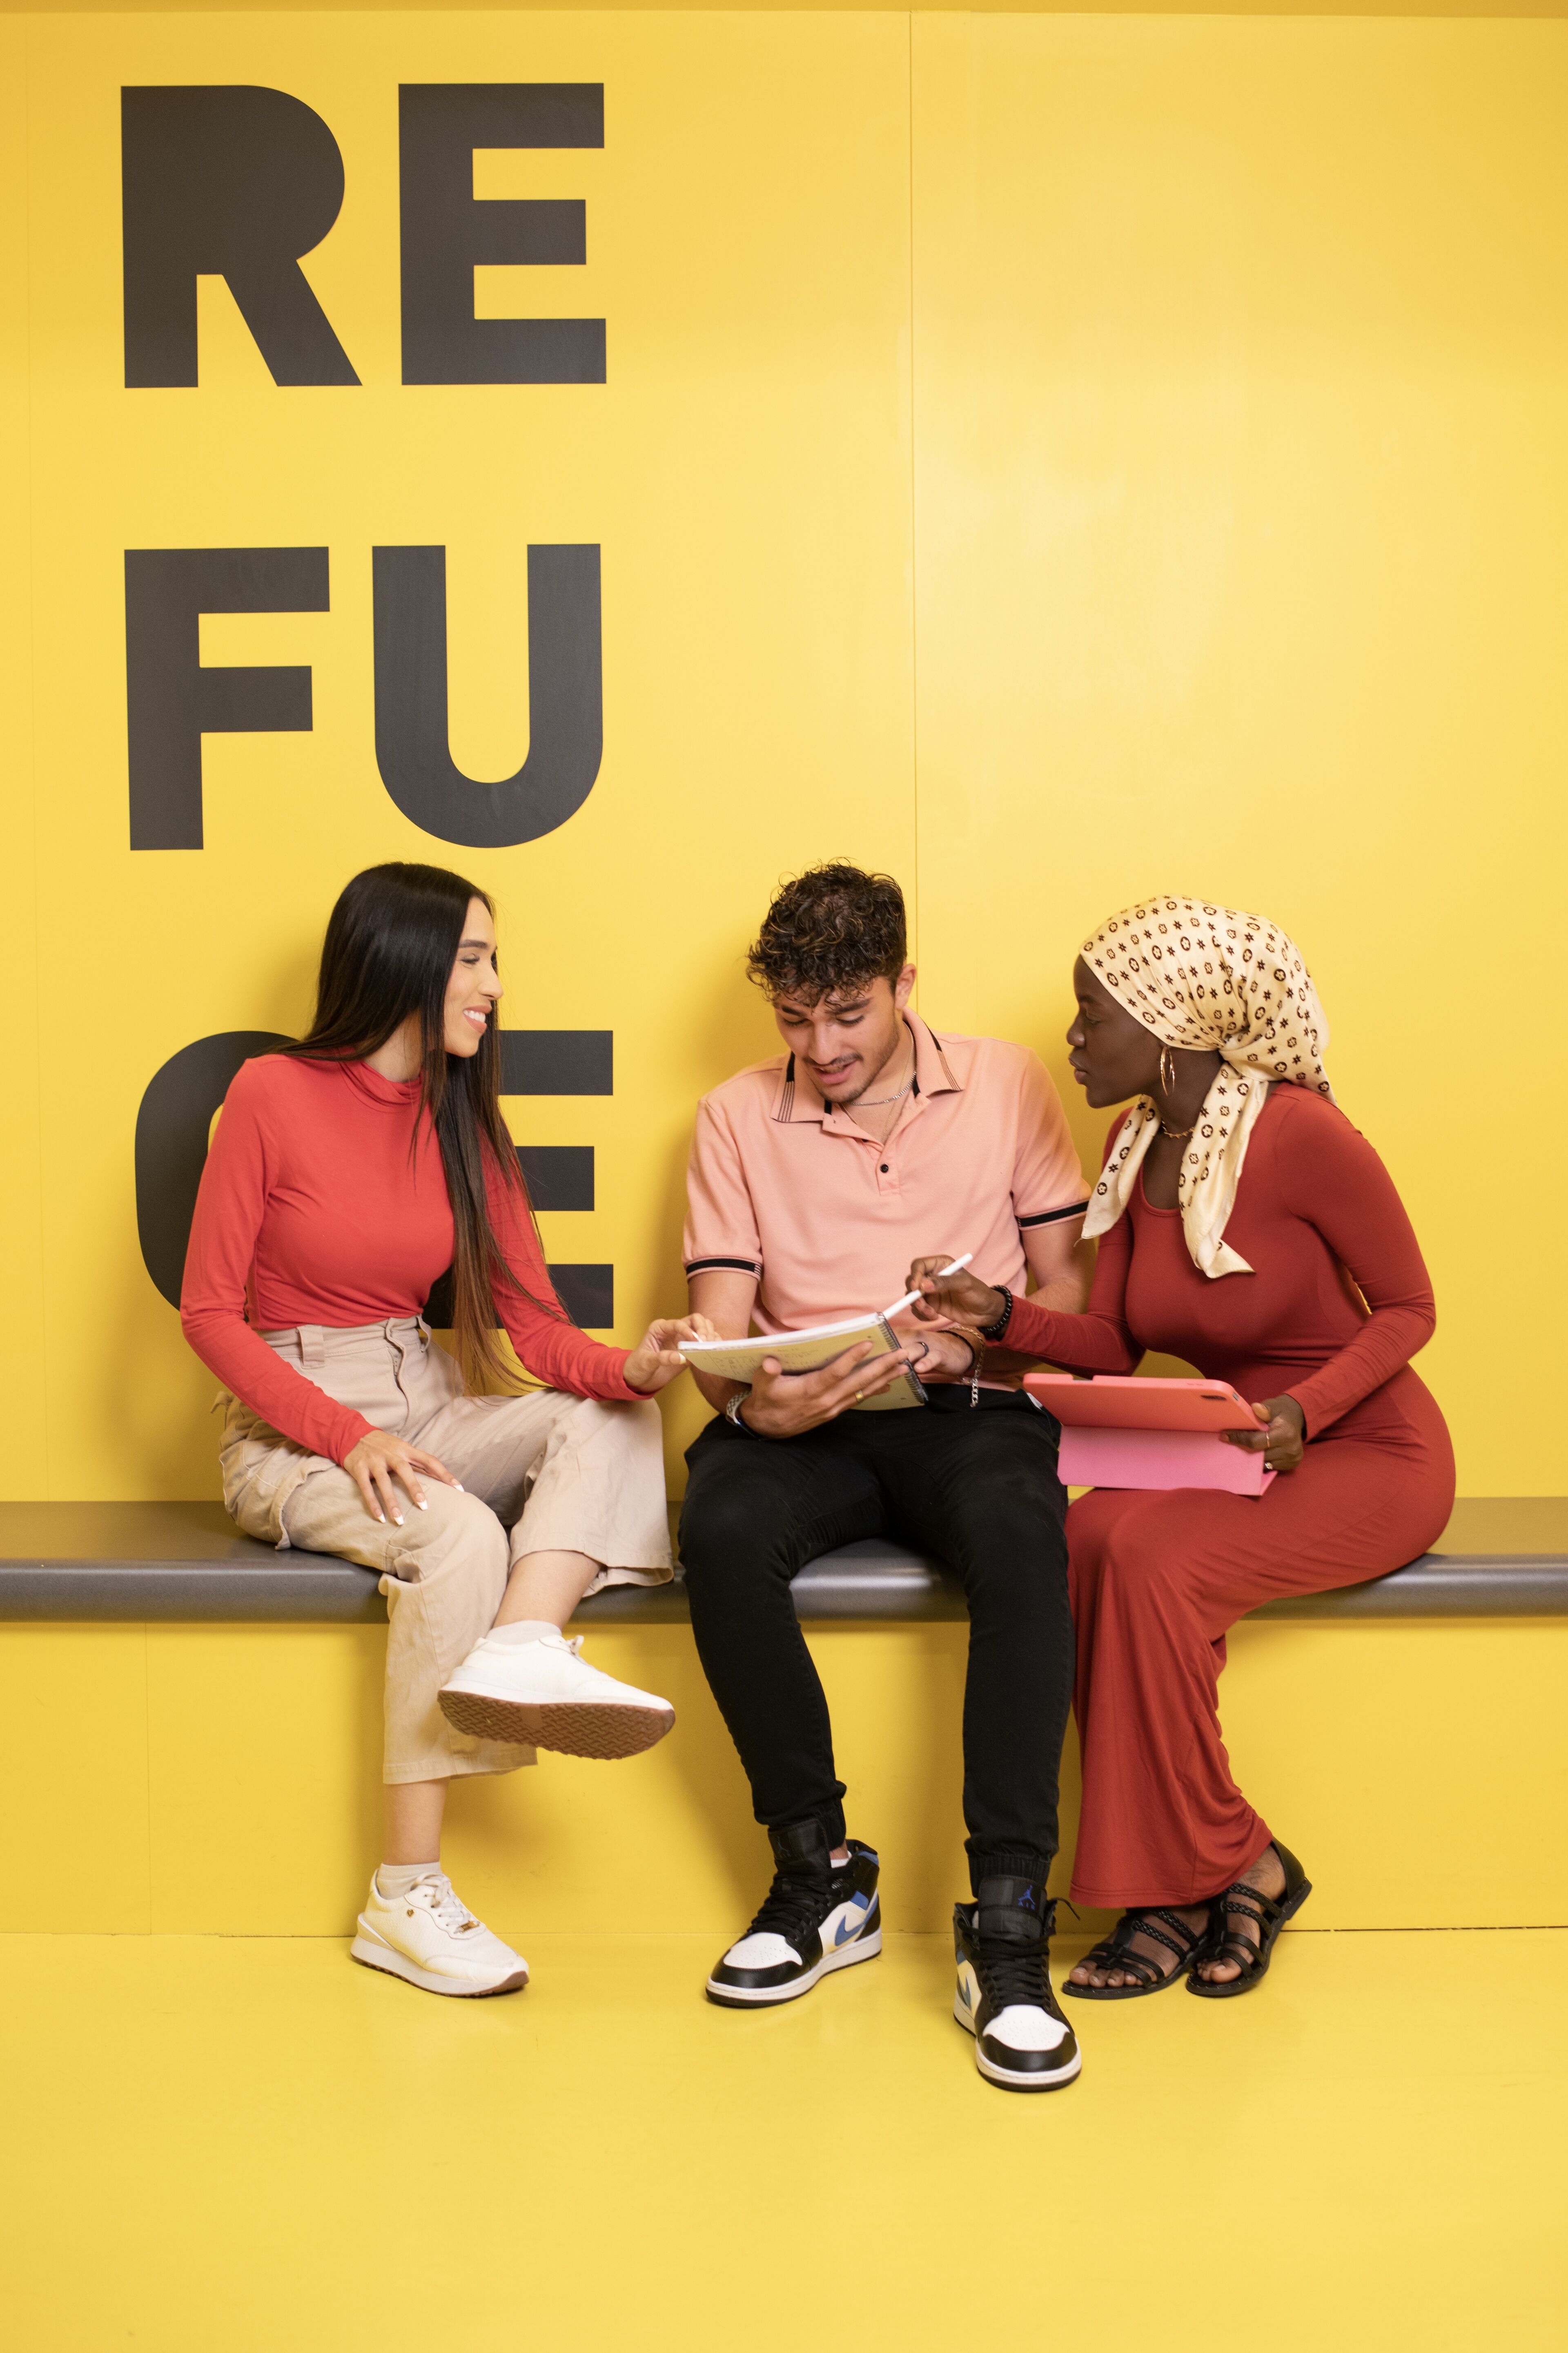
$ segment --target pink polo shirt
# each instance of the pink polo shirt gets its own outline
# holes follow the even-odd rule
[[[1059,1099],[1039,1059],[1023,1048],[999,1039],[935,1035],[918,1016],[908,1014],[915,1046],[915,1088],[893,1134],[880,1145],[796,1075],[795,1057],[780,1055],[742,1071],[701,1099],[690,1155],[684,1248],[687,1273],[731,1267],[760,1278],[752,1323],[762,1334],[798,1329],[886,1304],[901,1295],[911,1258],[942,1250],[973,1253],[973,1271],[982,1282],[1022,1293],[1027,1277],[1022,1231],[1083,1214],[1088,1193]]]

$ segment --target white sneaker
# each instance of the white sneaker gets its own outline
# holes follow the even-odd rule
[[[382,1895],[374,1876],[350,1956],[363,1965],[395,1974],[427,1991],[445,1995],[476,1997],[507,1992],[526,1986],[530,1975],[526,1961],[486,1927],[461,1902],[445,1873],[435,1868],[404,1894],[392,1899]]]
[[[975,2066],[988,2082],[1016,2092],[1035,2093],[1058,2089],[1079,2077],[1082,2060],[1071,2028],[1059,2005],[1049,1978],[1049,1943],[1057,1908],[1039,1882],[1001,1875],[982,1879],[977,1903],[956,1905],[953,1917],[956,1971],[954,2018],[974,2039]]]
[[[673,1727],[676,1715],[668,1701],[614,1680],[581,1659],[582,1641],[552,1634],[521,1644],[483,1638],[437,1695],[443,1714],[458,1730],[483,1738],[540,1746],[565,1754],[600,1759],[622,1758],[651,1747]]]

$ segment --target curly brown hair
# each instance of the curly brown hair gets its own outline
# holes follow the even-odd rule
[[[816,867],[785,882],[774,897],[748,957],[748,975],[773,999],[785,995],[810,1002],[860,991],[878,976],[895,981],[908,960],[905,905],[900,887],[889,875],[868,872],[841,860]]]

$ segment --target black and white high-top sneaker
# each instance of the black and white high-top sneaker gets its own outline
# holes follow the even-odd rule
[[[848,1840],[848,1862],[836,1868],[830,1862],[831,1850],[821,1824],[814,1820],[768,1831],[777,1865],[770,1891],[745,1935],[722,1956],[706,1983],[709,1999],[722,2006],[749,2007],[786,2002],[807,1993],[825,1974],[879,1955],[881,1948],[878,1854],[859,1841]]]
[[[1072,2031],[1057,2000],[1048,1975],[1049,1945],[1056,1908],[1038,1882],[998,1875],[982,1880],[977,1903],[954,1906],[956,1980],[954,2018],[973,2035],[976,2066],[988,2081],[1012,2090],[1036,2092],[1059,2088],[1078,2076],[1082,2062]]]

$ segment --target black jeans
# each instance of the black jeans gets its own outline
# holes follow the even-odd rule
[[[1057,1472],[1058,1423],[1019,1394],[984,1391],[973,1408],[968,1387],[935,1388],[925,1409],[854,1413],[791,1440],[762,1440],[715,1418],[687,1453],[690,1479],[679,1525],[681,1548],[698,1653],[751,1782],[757,1820],[772,1827],[817,1818],[835,1845],[847,1834],[826,1698],[795,1615],[789,1584],[806,1562],[844,1543],[885,1535],[941,1556],[963,1579],[972,1621],[963,1718],[964,1817],[974,1883],[993,1871],[1040,1877],[1057,1850],[1059,1761],[1071,1695],[1074,1646],[1067,1579],[1066,1495]]]

